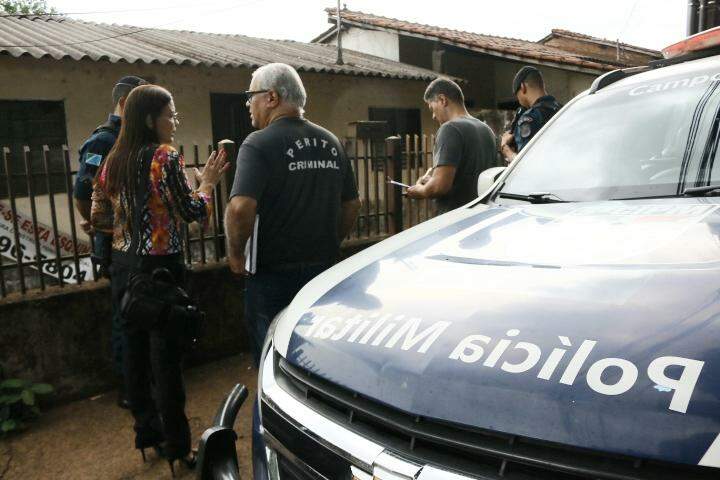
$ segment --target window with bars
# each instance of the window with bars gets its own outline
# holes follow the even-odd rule
[[[67,139],[64,101],[52,101],[0,100],[0,149],[7,147],[10,151],[9,161],[10,165],[12,189],[15,196],[19,197],[28,196],[28,191],[24,147],[29,147],[30,170],[33,190],[36,195],[48,194],[48,189],[44,174],[43,146],[47,144],[51,176],[50,187],[53,193],[65,191],[65,178],[63,173],[64,163],[62,145],[67,144]],[[9,194],[6,168],[4,156],[0,155],[0,198],[7,198]]]

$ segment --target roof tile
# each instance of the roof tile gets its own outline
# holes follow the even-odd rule
[[[0,17],[0,53],[15,57],[30,56],[37,58],[51,57],[58,60],[65,59],[137,63],[150,63],[255,68],[268,63],[277,62],[287,63],[300,71],[319,72],[407,79],[430,80],[437,77],[437,72],[350,50],[343,50],[345,65],[337,65],[335,47],[329,45],[262,39],[239,35],[230,35],[136,27],[123,25],[108,25],[62,17],[37,16]]]
[[[532,41],[462,31],[422,24],[355,11],[341,10],[343,22],[367,25],[385,29],[395,30],[436,39],[463,47],[493,54],[516,56],[522,59],[541,62],[550,62],[601,71],[613,70],[618,68],[618,64],[611,64],[604,60],[595,59]],[[335,8],[327,8],[326,12],[331,16],[337,15]]]

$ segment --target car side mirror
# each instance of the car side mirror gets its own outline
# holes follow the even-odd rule
[[[483,197],[494,184],[507,167],[493,167],[483,171],[478,177],[477,184],[477,192],[479,197]]]

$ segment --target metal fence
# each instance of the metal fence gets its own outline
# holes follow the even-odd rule
[[[70,153],[66,145],[33,149],[26,146],[19,152],[3,146],[0,167],[0,287],[0,298],[100,280],[98,273],[90,260],[93,240],[79,228],[79,214],[75,211],[72,190],[76,172],[71,168]],[[432,164],[433,137],[415,135],[376,140],[364,139],[347,139],[346,147],[356,178],[362,205],[355,227],[345,242],[359,242],[380,240],[429,218],[435,214],[432,204],[427,201],[415,201],[402,197],[400,189],[388,183],[388,177],[405,184],[413,184]],[[194,224],[183,227],[185,261],[189,266],[224,261],[225,249],[223,214],[232,182],[232,168],[217,186],[214,197],[214,214],[205,230]],[[208,154],[214,147],[193,145],[189,148],[179,147],[188,168],[202,167]]]

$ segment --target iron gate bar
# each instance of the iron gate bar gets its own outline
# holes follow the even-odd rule
[[[366,236],[370,237],[371,233],[370,216],[370,205],[369,201],[370,197],[369,183],[371,172],[371,155],[369,150],[368,139],[363,139],[364,157],[364,182],[365,204],[365,226]]]
[[[182,227],[181,227],[185,245],[186,246],[185,251],[186,265],[191,266],[192,262],[191,241],[189,231],[189,227],[186,222],[182,222]],[[179,149],[180,156],[184,157],[184,146],[180,144]]]
[[[220,226],[219,220],[221,209],[221,205],[220,200],[222,192],[221,186],[222,182],[218,182],[214,189],[212,202],[213,204],[212,213],[212,217],[208,220],[212,222],[212,228],[214,248],[214,254],[215,262],[219,262],[220,258],[220,246],[218,234]],[[213,145],[208,145],[208,157],[213,152]],[[220,149],[218,149],[216,154],[220,154]],[[204,169],[206,164],[202,165]]]
[[[419,179],[421,174],[420,170],[421,166],[421,162],[419,141],[419,137],[416,133],[413,137],[413,147],[414,155],[413,164],[415,172],[415,182]],[[421,223],[421,215],[422,201],[417,203],[416,212],[416,220],[417,224]]]
[[[3,147],[4,160],[7,179],[8,196],[9,196],[15,244],[14,255],[11,248],[10,254],[15,257],[16,266],[18,273],[22,295],[26,293],[26,289],[24,273],[22,262],[20,244],[20,239],[17,216],[17,211],[14,192],[12,185],[12,173],[10,157],[10,151],[7,147]]]
[[[203,228],[203,225],[200,225],[199,232],[199,237],[201,246],[200,251],[201,264],[204,265],[206,264],[205,239]],[[194,167],[198,169],[200,168],[199,157],[199,148],[197,144],[194,144],[193,149],[194,163]]]
[[[380,184],[378,183],[379,175],[378,173],[380,169],[378,163],[374,161],[374,158],[371,164],[374,177],[375,203],[375,209],[376,235],[379,236],[381,232],[380,227]],[[373,151],[374,145],[374,140],[369,140],[370,144],[371,151]]]
[[[357,138],[355,138],[354,143],[354,152],[355,154],[353,159],[354,169],[354,173],[356,182],[355,184],[358,191],[358,196],[360,191],[359,176],[359,143]],[[361,222],[360,220],[361,216],[357,214],[356,223],[356,238],[360,238],[361,234]]]
[[[45,281],[43,271],[43,267],[42,254],[40,246],[37,211],[36,206],[36,202],[34,190],[34,180],[32,176],[32,168],[31,163],[30,150],[28,146],[24,146],[23,149],[27,189],[30,203],[31,216],[33,227],[33,237],[35,248],[35,255],[36,267],[39,272],[40,290],[45,291]]]
[[[5,281],[3,264],[4,262],[2,255],[0,253],[0,298],[5,298],[3,297],[7,296],[7,291]],[[4,174],[0,173],[0,177],[4,176],[2,175]],[[12,211],[11,214],[13,213]]]
[[[407,178],[403,178],[403,184],[412,185],[411,164],[410,141],[410,135],[406,133],[403,145],[404,164],[406,168],[402,170],[403,176],[407,170]],[[406,196],[403,197],[404,202],[407,207],[407,228],[405,225],[405,219],[403,216],[403,229],[408,228],[412,225],[413,211],[413,201]]]
[[[72,177],[70,165],[69,151],[67,146],[63,144],[62,148],[64,163],[67,196],[70,221],[71,235],[73,250],[73,256],[78,285],[82,284],[83,278],[80,274],[80,265],[78,251],[77,233],[75,223],[75,215],[72,194]],[[63,274],[62,269],[58,271],[58,275],[62,276]]]
[[[6,286],[5,284],[3,258],[1,254],[0,256],[0,298],[4,298],[7,294]]]
[[[427,135],[423,134],[422,137],[422,158],[421,160],[422,164],[422,168],[423,174],[428,171],[428,159],[427,155],[428,151],[428,139]],[[422,202],[422,206],[424,215],[423,214],[425,220],[429,219],[428,210],[428,199],[426,199]]]
[[[390,185],[386,178],[383,178],[384,204],[384,232],[390,232],[389,213],[389,201]],[[383,176],[387,176],[390,171],[388,167],[391,161],[389,146],[387,140],[385,140],[385,154],[383,160]]]

